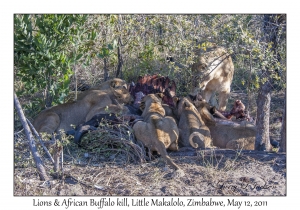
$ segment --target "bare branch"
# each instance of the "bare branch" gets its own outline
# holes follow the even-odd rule
[[[36,147],[34,138],[26,121],[26,118],[24,114],[18,99],[16,94],[14,92],[14,101],[15,107],[17,111],[24,129],[26,136],[29,142],[29,144],[30,150],[35,162],[41,180],[48,180],[48,177],[45,170],[44,165],[38,152]]]
[[[34,133],[38,139],[41,145],[50,159],[53,164],[54,164],[54,161],[49,151],[45,145],[43,141],[34,127],[28,119],[26,117],[27,122],[29,125],[31,129]]]

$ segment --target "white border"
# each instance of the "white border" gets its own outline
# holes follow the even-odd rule
[[[292,208],[298,206],[298,198],[297,194],[299,185],[299,178],[295,176],[299,170],[299,166],[297,154],[299,154],[299,140],[296,131],[299,119],[297,115],[299,96],[299,87],[294,84],[299,83],[298,78],[300,70],[297,65],[299,54],[297,50],[299,47],[299,18],[296,3],[277,1],[273,0],[229,1],[220,0],[210,1],[191,1],[187,0],[183,1],[164,1],[160,0],[144,1],[124,1],[116,0],[106,1],[58,0],[46,1],[34,0],[26,1],[17,0],[13,1],[1,1],[1,8],[0,18],[1,36],[1,78],[0,89],[2,98],[1,105],[1,149],[2,147],[1,156],[1,203],[4,209],[14,208],[25,209],[33,209],[32,205],[33,197],[14,197],[13,194],[13,83],[13,14],[18,13],[127,13],[160,13],[164,14],[193,13],[270,13],[287,13],[287,39],[288,46],[287,55],[288,59],[287,98],[287,117],[288,121],[287,136],[287,149],[288,153],[287,158],[288,162],[287,167],[287,197],[235,197],[236,200],[267,200],[269,205],[265,208],[287,207],[288,206]],[[227,201],[228,197],[212,197],[218,200],[222,200]],[[88,200],[88,197],[81,197],[82,200]],[[46,197],[41,197],[42,200],[48,200]],[[54,199],[56,197],[47,197],[50,199]]]

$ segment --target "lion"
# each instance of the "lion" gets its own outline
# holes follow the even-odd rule
[[[93,87],[89,90],[103,90],[110,89],[112,87],[114,88],[119,87],[123,87],[127,89],[127,85],[126,81],[123,80],[118,78],[114,78],[112,79],[111,79],[102,83],[99,85]]]
[[[256,131],[257,131],[256,126],[246,121],[239,122],[235,122],[226,120],[218,120],[214,126],[207,126],[210,128],[214,146],[216,146],[222,148],[237,150],[237,149],[242,150],[240,149],[247,150],[253,150],[255,149],[255,145]]]
[[[196,52],[199,56],[196,62],[192,66],[193,77],[192,82],[192,94],[196,94],[200,91],[204,99],[208,102],[211,98],[213,94],[217,92],[219,95],[219,105],[218,109],[222,111],[226,111],[226,106],[230,91],[230,87],[233,79],[234,70],[234,66],[230,55],[225,48],[221,47],[213,47],[208,49],[205,53],[200,54],[199,52]]]
[[[108,114],[112,113],[122,115],[126,115],[131,114],[130,110],[125,105],[121,104],[109,104],[109,105],[102,107],[102,106],[94,109],[94,113],[101,114]],[[91,115],[87,115],[87,118],[90,119],[93,117],[92,114]]]
[[[75,102],[69,102],[52,107],[41,112],[35,119],[33,124],[36,129],[39,133],[43,132],[51,134],[60,130],[68,131],[72,129],[72,125],[78,125],[87,121],[91,119],[95,115],[103,108],[112,104],[119,105],[117,104],[123,103],[127,104],[132,102],[132,98],[129,92],[126,88],[122,87],[116,88],[110,88],[110,90],[92,90],[82,99]]]
[[[255,142],[256,130],[256,126],[246,121],[238,122],[234,122],[225,118],[214,118],[215,113],[217,110],[212,106],[205,101],[201,101],[195,100],[194,104],[205,124],[209,128],[212,141],[213,145],[220,148],[232,149],[237,150],[235,149],[254,150]]]
[[[177,105],[177,112],[179,123],[178,121],[179,137],[179,142],[180,146],[186,147],[191,146],[195,148],[199,148],[197,147],[204,148],[211,147],[212,141],[209,128],[206,126],[202,118],[206,116],[201,117],[200,114],[192,102],[188,97],[183,97],[185,98],[180,99]],[[196,141],[197,143],[193,142]]]
[[[161,104],[163,96],[164,95],[160,93],[155,94],[149,94],[145,96],[142,100],[139,108],[143,111],[142,116],[144,120],[142,121],[138,121],[133,127],[134,133],[136,137],[139,141],[143,142],[150,152],[157,151],[167,162],[170,166],[176,170],[175,172],[180,176],[184,175],[184,173],[171,159],[168,155],[166,149],[178,151],[178,143],[179,131],[175,121],[172,117],[165,116],[165,111]]]
[[[77,100],[81,100],[82,99],[88,94],[94,90],[109,90],[110,88],[114,88],[123,87],[127,89],[127,85],[126,81],[123,80],[118,78],[115,78],[108,80],[96,86],[90,88],[90,89],[83,91],[79,91],[77,96]],[[68,102],[74,100],[71,98],[75,98],[75,92],[72,92],[69,96],[70,100],[69,98]]]
[[[74,142],[78,144],[80,144],[82,136],[89,131],[94,130],[96,130],[102,120],[108,120],[107,123],[112,124],[119,124],[124,123],[123,120],[128,121],[129,125],[135,122],[135,120],[139,120],[141,117],[137,115],[130,109],[130,105],[124,105],[120,104],[116,105],[115,104],[111,104],[105,107],[100,107],[94,111],[98,112],[97,113],[97,114],[93,116],[90,120],[85,122],[84,124],[78,124],[74,130],[70,130],[66,133],[69,135],[73,135],[74,137]]]
[[[167,116],[172,117],[175,121],[177,125],[178,123],[176,107],[172,107],[166,104],[162,104],[163,107],[165,111],[165,116]],[[176,103],[177,97],[174,97],[173,101]]]

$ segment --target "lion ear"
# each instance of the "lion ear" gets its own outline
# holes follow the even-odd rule
[[[160,99],[162,99],[164,96],[164,94],[162,93],[156,93],[155,96]]]

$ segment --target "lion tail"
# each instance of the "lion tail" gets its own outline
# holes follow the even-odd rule
[[[195,148],[198,148],[198,144],[193,141],[194,136],[195,137],[198,137],[201,142],[204,142],[205,136],[198,132],[194,132],[190,134],[189,139],[190,145]]]

